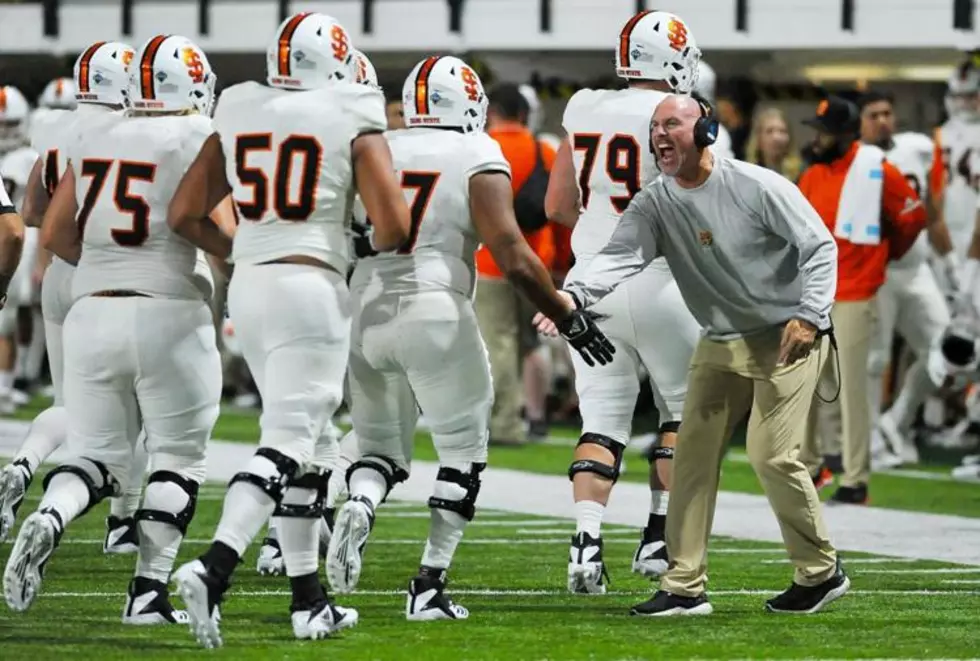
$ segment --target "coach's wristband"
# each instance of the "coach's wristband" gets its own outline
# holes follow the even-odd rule
[[[0,215],[12,214],[16,213],[16,208],[11,205],[0,205]]]

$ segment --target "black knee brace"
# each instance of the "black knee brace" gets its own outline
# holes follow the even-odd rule
[[[286,485],[287,491],[293,488],[313,491],[316,495],[311,503],[305,504],[287,503],[280,501],[277,505],[273,515],[279,517],[317,519],[323,515],[327,496],[327,488],[332,473],[329,469],[316,472],[310,472],[292,479]]]
[[[387,488],[385,496],[382,500],[383,503],[394,486],[408,478],[408,473],[404,470],[398,467],[394,461],[387,457],[379,455],[365,455],[351,464],[348,468],[345,475],[345,481],[350,491],[350,478],[356,470],[365,468],[373,470],[383,476],[386,482]]]
[[[482,484],[479,475],[486,467],[486,463],[473,463],[469,471],[465,473],[455,468],[440,466],[437,476],[437,482],[445,482],[455,484],[467,490],[465,496],[460,500],[451,500],[434,496],[430,497],[427,504],[431,508],[455,512],[470,521],[475,517],[475,503]]]
[[[570,481],[577,474],[583,472],[590,472],[598,475],[615,483],[618,479],[620,473],[619,469],[621,464],[624,446],[609,437],[593,433],[585,433],[580,438],[576,447],[585,444],[594,444],[604,448],[614,455],[614,466],[593,460],[577,460],[572,463],[569,469],[568,474]]]
[[[229,487],[236,482],[247,482],[257,487],[272,498],[277,503],[281,501],[283,489],[288,482],[298,471],[299,465],[296,461],[269,447],[262,447],[256,450],[255,455],[260,456],[272,462],[276,467],[279,474],[278,478],[264,478],[246,471],[235,474],[229,483]]]
[[[42,486],[46,492],[52,478],[59,473],[68,473],[76,476],[84,483],[89,493],[89,502],[80,515],[87,513],[90,509],[103,500],[116,494],[120,487],[118,482],[110,473],[106,466],[101,462],[84,457],[79,457],[71,464],[61,464],[47,474],[43,479]]]
[[[188,495],[188,503],[180,512],[171,512],[166,510],[141,508],[135,512],[134,517],[136,521],[152,521],[171,525],[185,535],[196,510],[199,483],[185,478],[178,474],[170,471],[155,471],[148,478],[147,488],[154,483],[174,483]],[[146,497],[144,497],[144,506],[146,503]]]

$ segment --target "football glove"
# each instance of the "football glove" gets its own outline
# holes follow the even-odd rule
[[[598,327],[595,321],[601,316],[579,308],[574,311],[565,319],[555,324],[560,335],[580,354],[587,365],[592,366],[596,364],[605,365],[612,361],[612,357],[616,349]]]

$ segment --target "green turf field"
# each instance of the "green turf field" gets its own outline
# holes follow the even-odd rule
[[[603,528],[612,592],[604,596],[575,596],[565,593],[565,567],[571,522],[481,510],[462,543],[450,576],[450,593],[472,612],[468,622],[409,623],[404,620],[404,589],[417,567],[428,523],[428,510],[419,504],[394,502],[381,507],[358,592],[338,601],[360,610],[360,625],[326,641],[294,641],[288,618],[289,595],[287,579],[257,576],[255,569],[256,543],[239,569],[223,611],[223,649],[202,651],[184,626],[153,628],[125,627],[118,622],[135,556],[103,556],[101,550],[105,504],[71,526],[49,567],[41,596],[28,613],[12,613],[0,604],[0,660],[222,658],[248,661],[263,659],[404,659],[465,661],[475,659],[891,658],[968,658],[980,655],[980,568],[849,553],[841,554],[852,580],[852,593],[816,616],[771,615],[763,611],[764,600],[788,586],[792,573],[781,546],[718,538],[711,546],[709,595],[716,609],[712,617],[668,620],[629,617],[628,608],[651,594],[650,583],[628,572],[638,531],[617,525]],[[873,496],[879,506],[980,517],[980,487],[892,476],[875,476]],[[490,465],[560,475],[567,469],[569,449],[555,444],[523,448],[493,448]],[[206,484],[179,561],[201,552],[216,524],[225,485]],[[750,469],[736,454],[725,463],[724,487],[730,490],[759,492]],[[255,439],[254,415],[224,415],[215,437]],[[624,479],[641,480],[645,463],[637,457]],[[418,459],[433,459],[431,444],[422,435],[418,444]],[[37,505],[41,490],[36,482],[19,519]],[[10,543],[0,545],[0,563],[6,564]]]

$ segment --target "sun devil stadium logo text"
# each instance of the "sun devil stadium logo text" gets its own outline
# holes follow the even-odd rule
[[[699,240],[702,246],[709,246],[713,244],[713,236],[712,232],[705,230],[699,232]]]

